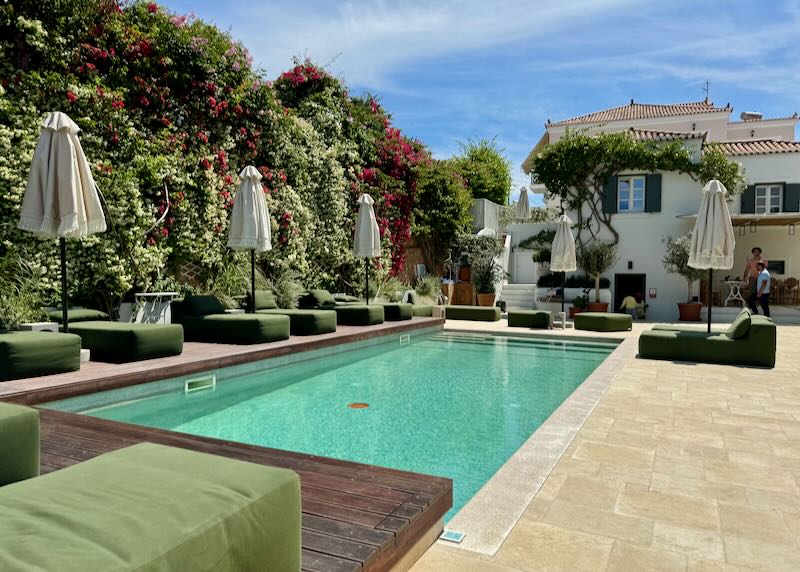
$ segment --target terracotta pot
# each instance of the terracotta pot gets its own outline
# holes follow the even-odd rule
[[[493,293],[477,293],[477,300],[478,306],[491,306],[494,304],[494,300],[495,294]]]
[[[596,302],[591,302],[587,304],[586,311],[591,312],[607,312],[608,308],[608,303]]]
[[[678,303],[679,315],[679,321],[700,321],[700,317],[702,308],[702,304],[698,302],[690,302],[686,303]]]
[[[458,273],[458,279],[465,282],[470,281],[471,277],[471,266],[460,266]]]
[[[569,309],[569,318],[574,318],[576,314],[580,313],[584,310],[582,309],[574,306],[570,306]]]

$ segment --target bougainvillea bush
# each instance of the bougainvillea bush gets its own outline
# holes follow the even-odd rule
[[[19,257],[22,252],[40,275],[43,298],[57,299],[59,292],[56,244],[15,229],[28,171],[43,117],[50,111],[65,111],[81,128],[81,141],[111,216],[109,232],[69,243],[71,298],[111,307],[126,294],[173,278],[202,288],[242,255],[226,249],[228,221],[240,170],[250,163],[259,169],[272,220],[273,249],[259,260],[268,277],[290,272],[309,286],[334,286],[340,277],[355,283],[364,267],[354,262],[349,252],[358,194],[365,191],[374,195],[386,257],[374,264],[384,274],[398,274],[404,263],[404,245],[410,235],[418,166],[430,156],[421,143],[405,138],[373,97],[351,98],[342,82],[311,62],[300,61],[272,82],[255,71],[246,48],[218,29],[191,16],[174,15],[155,3],[84,0],[56,3],[21,0],[0,8],[0,257]]]

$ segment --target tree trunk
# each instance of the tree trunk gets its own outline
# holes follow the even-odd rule
[[[600,274],[596,274],[595,277],[595,288],[596,302],[600,304]]]

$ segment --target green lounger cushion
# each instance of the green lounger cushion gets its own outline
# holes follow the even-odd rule
[[[621,314],[602,312],[582,312],[575,315],[574,320],[574,326],[576,330],[583,330],[601,332],[609,332],[624,331],[632,329],[632,316],[628,314]]]
[[[552,312],[539,310],[515,310],[508,312],[508,326],[513,327],[522,327],[544,329],[548,329],[552,327]]]
[[[0,402],[0,487],[12,483],[39,476],[40,443],[39,418],[38,410],[18,405]]]
[[[389,303],[387,304],[383,304],[384,312],[384,317],[386,321],[403,321],[412,319],[413,315],[413,308],[411,304],[405,303]]]
[[[335,302],[358,302],[359,298],[358,297],[346,294],[333,294],[333,299],[334,297]]]
[[[211,295],[202,295],[198,296],[193,295],[187,296],[184,301],[185,311],[189,314],[196,316],[202,316],[214,314],[220,314],[225,313],[226,308],[219,299]]]
[[[0,334],[0,382],[10,380],[76,371],[80,369],[80,359],[81,339],[78,335],[49,332],[8,332]]]
[[[371,305],[354,305],[338,305],[333,308],[337,315],[337,324],[349,326],[363,326],[380,324],[384,322],[384,306],[375,304]]]
[[[148,324],[96,321],[98,322],[82,322],[71,325],[70,332],[80,336],[82,340],[82,347],[90,350],[92,361],[102,361],[118,363],[130,362],[179,355],[183,352],[183,328],[177,324]]]
[[[300,481],[295,472],[157,444],[143,443],[88,460],[68,468],[0,488],[0,570],[49,570],[62,572],[115,571],[145,572],[182,571],[296,571],[300,569],[301,537]]]
[[[255,311],[274,309],[278,307],[273,292],[268,290],[255,290]],[[245,297],[246,307],[251,308],[251,293],[248,291]]]
[[[180,322],[184,329],[184,336],[187,341],[193,341],[211,343],[246,344],[264,343],[288,339],[290,335],[290,318],[285,315],[241,314],[215,314],[203,316],[183,316]]]
[[[643,332],[639,338],[639,354],[642,358],[739,365],[745,365],[765,367],[774,367],[776,351],[776,328],[771,319],[761,316],[752,316],[750,326],[746,335],[737,339],[732,338],[724,332],[716,332],[708,333],[700,331],[655,329]]]
[[[68,309],[68,322],[73,323],[87,321],[110,320],[110,316],[106,313],[99,310],[91,309]],[[48,311],[47,314],[49,320],[61,324],[63,315],[61,310]]]
[[[421,305],[413,304],[412,310],[413,316],[418,317],[433,317],[433,305]]]
[[[493,306],[478,306],[456,305],[445,306],[445,315],[446,319],[455,320],[488,321],[498,321],[501,317],[501,311],[499,307]]]
[[[314,289],[300,296],[298,303],[299,308],[304,309],[313,309],[317,308],[324,309],[328,309],[334,306],[336,302],[334,298],[327,290],[319,289]]]
[[[748,311],[742,311],[726,331],[727,336],[733,339],[738,339],[746,337],[751,325],[751,313]]]
[[[258,310],[256,314],[271,314],[288,316],[290,320],[290,333],[297,336],[314,335],[336,332],[337,316],[335,310],[293,309],[281,309],[272,309]]]

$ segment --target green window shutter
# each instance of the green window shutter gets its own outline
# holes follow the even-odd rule
[[[800,183],[789,183],[784,186],[783,207],[783,212],[800,212]]]
[[[645,191],[645,202],[644,204],[645,212],[661,212],[662,174],[646,174]]]
[[[602,207],[604,213],[612,214],[617,212],[617,200],[618,180],[617,176],[610,176],[606,181],[604,185]]]
[[[741,196],[740,212],[743,214],[755,214],[755,185],[748,185],[744,191]]]

